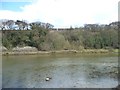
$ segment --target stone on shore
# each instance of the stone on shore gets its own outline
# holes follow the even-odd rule
[[[34,52],[39,50],[35,47],[27,46],[24,47],[16,47],[12,49],[12,51],[16,51],[21,52],[25,51],[26,52]]]
[[[0,51],[2,52],[3,51],[7,51],[8,49],[6,47],[2,46],[0,46]]]

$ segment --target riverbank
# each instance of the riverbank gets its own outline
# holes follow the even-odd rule
[[[114,53],[118,54],[119,50],[117,49],[110,50],[104,49],[84,49],[80,51],[74,50],[61,50],[47,51],[5,51],[1,52],[3,56],[4,55],[31,55],[42,54],[40,55],[45,54],[70,54],[68,53],[72,54],[70,53],[76,54],[74,53],[79,54],[96,54],[109,53]]]

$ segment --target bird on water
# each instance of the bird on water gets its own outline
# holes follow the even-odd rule
[[[53,78],[49,77],[46,77],[45,80],[48,81]]]

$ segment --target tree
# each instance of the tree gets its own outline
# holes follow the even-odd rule
[[[20,31],[21,30],[28,30],[28,26],[27,22],[18,20],[14,23],[17,25],[18,25]]]
[[[40,27],[46,29],[52,29],[54,26],[53,25],[49,23],[37,22],[32,22],[34,23],[30,23],[31,29],[38,27]]]
[[[3,20],[0,20],[0,29],[3,30],[7,30],[7,21],[9,20],[5,19],[1,19]]]
[[[46,29],[52,29],[54,26],[52,24],[48,23],[46,23]]]
[[[12,20],[8,20],[7,22],[6,20],[6,25],[8,30],[12,30],[15,22]]]

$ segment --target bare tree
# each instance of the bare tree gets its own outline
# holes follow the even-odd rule
[[[15,23],[13,20],[10,20],[6,21],[6,28],[10,30],[15,29],[13,27]]]
[[[46,29],[52,29],[54,26],[52,24],[48,23],[46,23]]]
[[[7,20],[6,19],[2,20],[4,19],[0,20],[0,30],[6,30],[6,22]]]
[[[28,23],[24,21],[17,20],[15,23],[17,26],[18,24],[19,30],[23,30],[27,29],[28,31]]]

